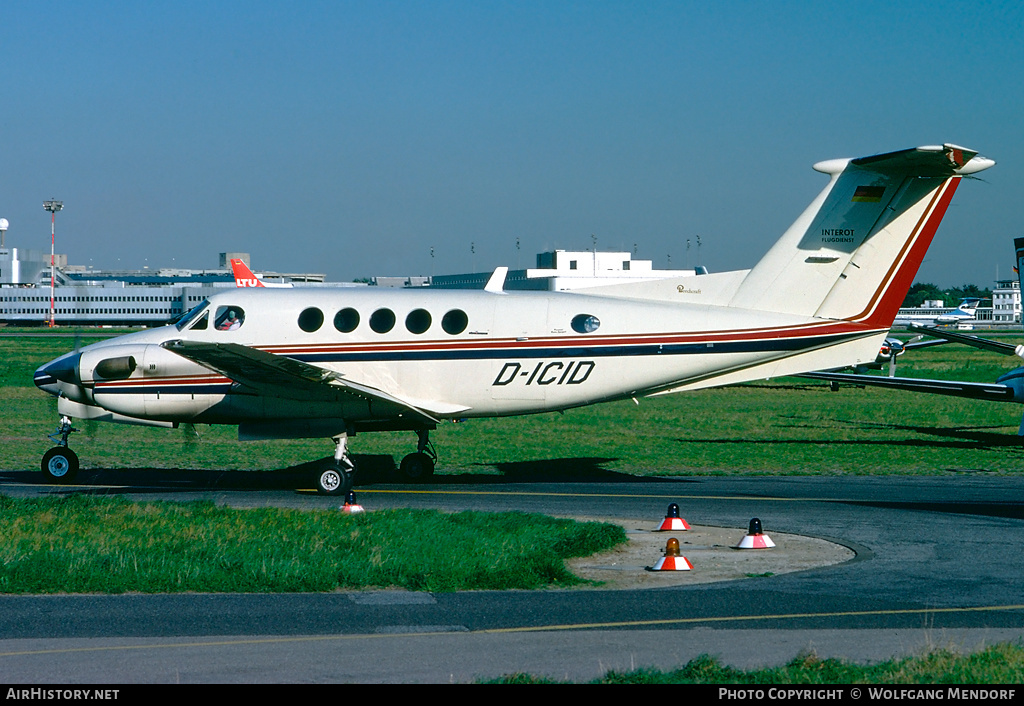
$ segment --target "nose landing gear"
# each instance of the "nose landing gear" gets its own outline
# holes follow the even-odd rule
[[[42,458],[41,469],[47,481],[53,483],[72,483],[79,468],[79,461],[77,455],[68,446],[68,438],[72,432],[79,431],[72,426],[70,417],[63,416],[56,431],[47,436],[57,445],[46,452]]]

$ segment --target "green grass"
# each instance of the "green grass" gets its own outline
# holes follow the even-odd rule
[[[938,685],[979,684],[1024,684],[1024,648],[1019,644],[1002,643],[969,655],[963,655],[946,650],[933,650],[921,656],[896,659],[869,665],[863,665],[835,659],[820,659],[813,655],[802,655],[783,666],[769,669],[745,671],[722,665],[717,659],[706,655],[696,658],[677,670],[640,669],[624,673],[611,672],[592,683],[611,684],[723,684],[756,685],[903,684]],[[556,683],[552,680],[515,673],[492,683]]]
[[[549,414],[442,425],[430,435],[440,455],[439,476],[487,475],[526,480],[557,476],[594,479],[616,474],[661,476],[716,474],[929,474],[966,471],[1017,474],[1024,468],[1024,448],[1016,434],[1024,406],[869,388],[844,387],[833,393],[826,383],[789,379],[645,399],[606,404]],[[149,468],[231,470],[280,470],[331,454],[333,447],[327,439],[238,443],[233,426],[174,430],[79,422],[82,433],[71,436],[72,447],[79,453],[83,468]],[[31,386],[33,369],[74,347],[71,339],[40,335],[27,338],[0,338],[0,447],[0,470],[33,470],[50,444],[45,436],[56,427],[56,401]],[[951,344],[907,353],[899,359],[899,375],[991,382],[1014,367],[1016,359]],[[355,454],[386,454],[398,459],[415,449],[412,433],[378,433],[355,436],[350,447]]]
[[[374,587],[392,587],[434,592],[482,589],[528,589],[575,586],[584,582],[567,570],[564,560],[609,549],[627,539],[618,525],[557,519],[535,514],[466,512],[450,514],[427,510],[395,510],[349,515],[334,511],[303,511],[275,508],[233,509],[202,502],[174,503],[136,503],[120,498],[75,497],[18,500],[0,496],[0,593],[18,593],[317,592]]]

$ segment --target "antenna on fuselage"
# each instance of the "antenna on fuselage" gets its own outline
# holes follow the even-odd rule
[[[493,293],[504,293],[504,286],[509,267],[505,266],[496,268],[485,285],[484,290]]]

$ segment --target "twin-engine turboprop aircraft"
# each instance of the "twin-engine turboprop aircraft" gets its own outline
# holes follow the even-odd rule
[[[347,493],[355,471],[348,449],[348,437],[360,432],[409,429],[419,434],[418,450],[404,458],[400,468],[410,479],[430,476],[436,459],[427,434],[442,421],[546,412],[625,398],[664,394],[874,361],[961,178],[994,165],[973,151],[947,144],[814,165],[830,178],[826,187],[753,269],[561,292],[505,292],[501,267],[482,290],[344,288],[234,289],[210,297],[175,324],[94,344],[43,365],[35,374],[35,385],[57,397],[61,424],[41,466],[51,481],[69,482],[78,467],[77,457],[67,446],[73,418],[169,426],[185,423],[238,424],[239,439],[326,437],[335,440],[334,457],[322,463],[314,478],[319,492]]]

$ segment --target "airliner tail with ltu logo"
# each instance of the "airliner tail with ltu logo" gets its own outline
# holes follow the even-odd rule
[[[285,288],[293,287],[291,283],[269,283],[265,282],[256,276],[246,265],[241,259],[231,259],[231,264],[237,287]]]

